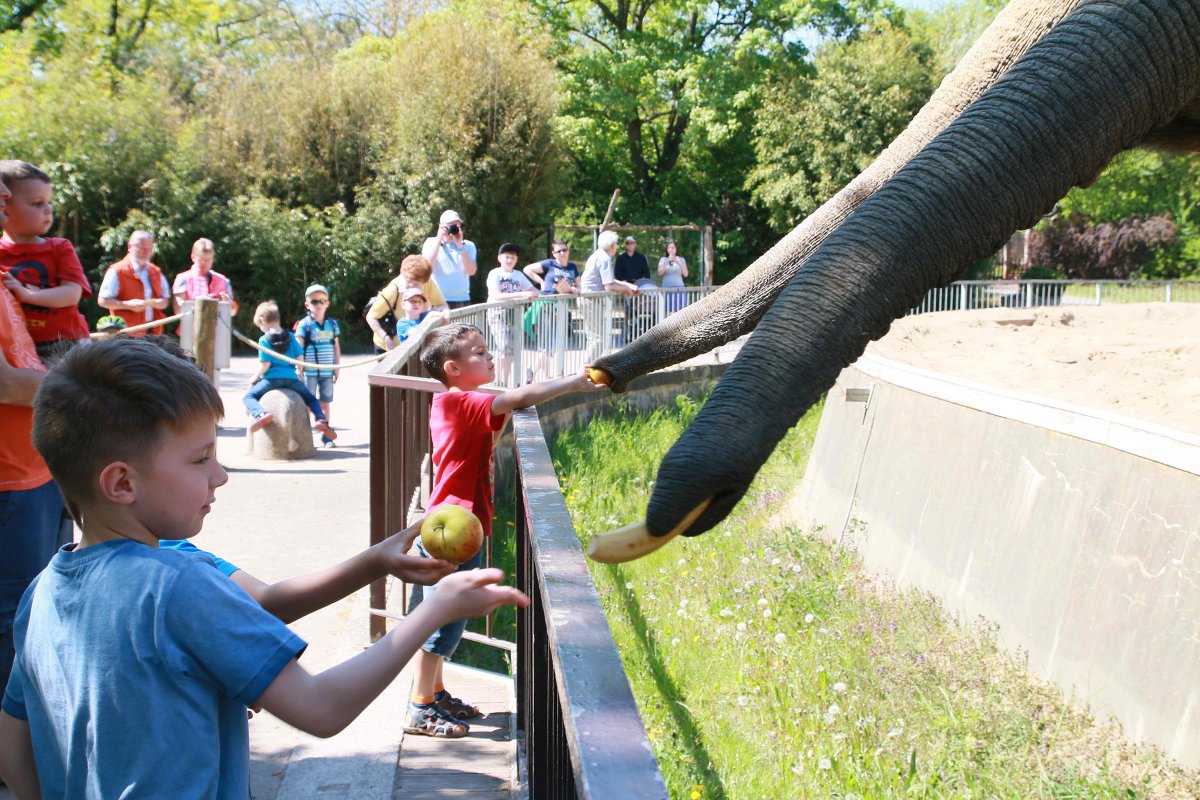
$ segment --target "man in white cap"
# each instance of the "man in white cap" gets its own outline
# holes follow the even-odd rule
[[[441,215],[436,236],[426,239],[422,248],[422,255],[433,265],[432,279],[444,296],[451,309],[470,304],[470,277],[477,272],[476,249],[474,242],[465,239],[465,226],[459,214],[452,210],[446,210]]]

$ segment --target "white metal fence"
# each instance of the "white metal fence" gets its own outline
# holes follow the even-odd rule
[[[931,291],[920,305],[909,312],[913,314],[943,311],[1006,307],[1013,308],[1029,308],[1043,306],[1095,305],[1111,303],[1200,302],[1200,280],[1155,281],[1105,280],[1094,281],[1026,280],[1022,281],[961,281]]]
[[[618,350],[673,313],[720,288],[711,286],[643,289],[640,295],[628,299],[613,293],[544,296],[531,301],[513,301],[469,306],[451,312],[452,320],[474,324],[484,332],[489,349],[496,358],[498,386],[509,387],[574,373],[601,355]],[[961,281],[932,291],[910,314],[973,309],[1096,305],[1114,303],[1184,302],[1200,304],[1200,280],[1160,281],[1072,281],[1032,280],[1024,281]]]
[[[451,312],[451,320],[472,324],[480,328],[496,361],[498,386],[513,387],[534,380],[543,380],[577,372],[600,356],[621,348],[673,313],[702,298],[717,287],[645,288],[640,294],[628,299],[614,293],[540,296],[532,301],[511,301],[470,306]]]

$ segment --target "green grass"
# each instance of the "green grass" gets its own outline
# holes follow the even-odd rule
[[[1200,778],[1173,765],[1157,752],[1131,747],[1115,729],[1095,723],[1053,687],[1029,678],[1021,662],[997,647],[998,632],[982,620],[966,625],[952,621],[930,596],[903,592],[865,575],[855,554],[780,522],[786,499],[779,487],[793,487],[802,473],[819,419],[819,408],[809,413],[782,443],[738,508],[725,523],[698,538],[680,539],[638,563],[591,568],[670,793],[673,798],[1166,798],[1200,797]],[[640,417],[627,413],[560,436],[553,453],[569,508],[582,537],[641,518],[658,462],[698,408],[682,398],[675,408]]]

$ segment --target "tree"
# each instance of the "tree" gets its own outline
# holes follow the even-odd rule
[[[755,163],[746,180],[755,203],[766,210],[777,234],[790,229],[862,171],[903,129],[931,95],[934,87],[928,66],[931,50],[912,39],[906,31],[885,21],[847,42],[828,42],[816,51],[812,74],[800,70],[781,77],[766,94],[754,128]]]

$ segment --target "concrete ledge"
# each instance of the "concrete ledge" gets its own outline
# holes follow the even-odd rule
[[[829,394],[805,478],[794,498],[790,516],[798,524],[823,526],[825,536],[856,546],[870,570],[890,573],[901,586],[916,586],[938,595],[949,609],[970,617],[982,615],[999,624],[1004,645],[1027,652],[1030,670],[1120,721],[1131,739],[1153,742],[1183,764],[1200,767],[1200,580],[1200,437],[1125,418],[959,380],[868,356],[843,372]]]

